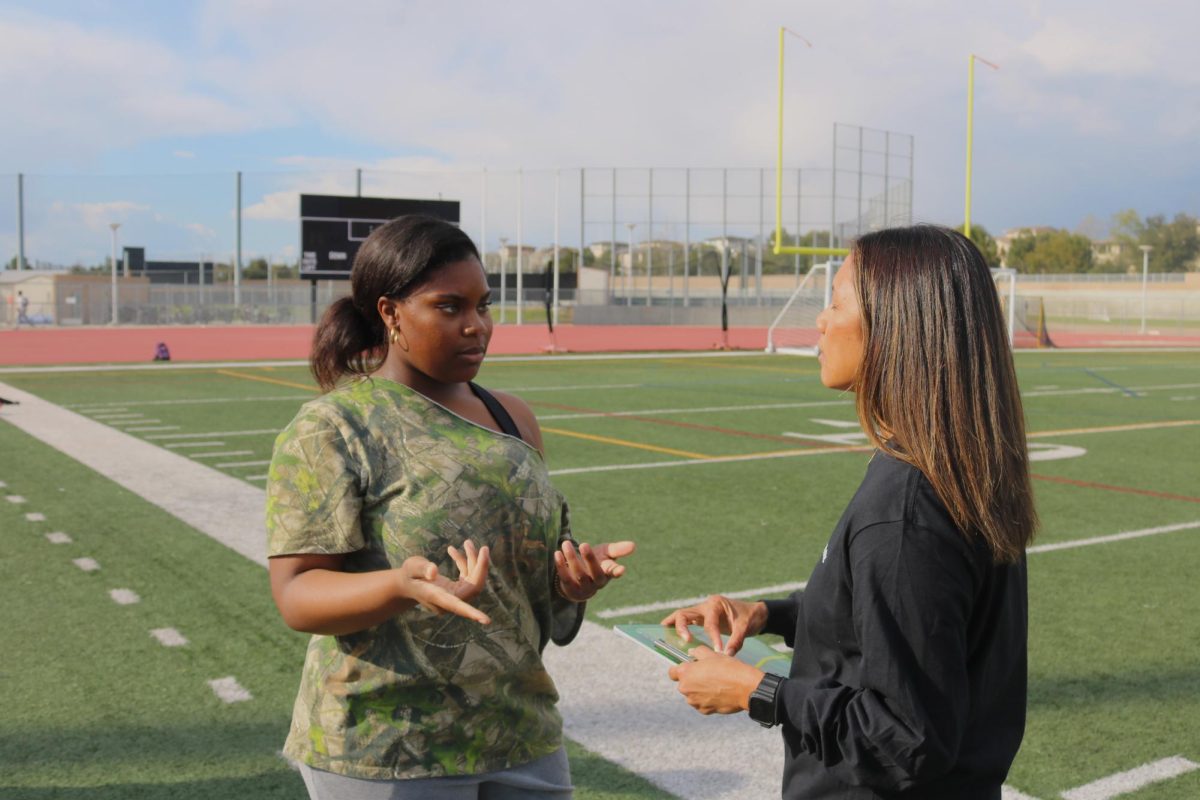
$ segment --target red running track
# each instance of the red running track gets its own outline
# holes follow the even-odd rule
[[[0,331],[0,366],[151,362],[157,342],[167,343],[173,361],[208,361],[308,359],[313,327],[303,326],[142,327],[34,328]],[[694,351],[721,348],[722,336],[718,327],[651,326],[562,326],[556,332],[559,352]],[[550,343],[546,328],[535,325],[496,327],[488,353],[495,355],[530,354],[544,353]],[[729,331],[728,346],[734,349],[764,349],[767,328],[740,328]]]
[[[150,362],[158,341],[167,343],[174,361],[203,361],[308,359],[313,326],[294,326],[148,327],[26,328],[0,331],[0,366]],[[556,333],[559,352],[703,351],[721,348],[723,340],[719,328],[704,326],[586,326],[562,325]],[[1106,347],[1200,347],[1200,336],[1088,333],[1054,333],[1055,344],[1061,348]],[[538,325],[503,325],[496,328],[489,351],[493,355],[536,354],[546,352],[550,340],[545,329]],[[728,331],[728,348],[758,351],[766,346],[766,328],[739,328]],[[1018,337],[1017,348],[1033,347],[1032,337]]]

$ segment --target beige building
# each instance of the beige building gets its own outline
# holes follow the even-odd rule
[[[1035,236],[1040,233],[1056,231],[1054,227],[1047,226],[1028,226],[1008,229],[1001,235],[994,238],[1002,267],[1008,267],[1007,255],[1014,241],[1023,236]]]

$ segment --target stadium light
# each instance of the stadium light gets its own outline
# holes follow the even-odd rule
[[[109,224],[111,232],[111,256],[110,260],[111,272],[111,314],[110,325],[116,325],[118,321],[118,288],[116,263],[117,245],[117,231],[121,227],[121,223],[114,222]]]
[[[1143,254],[1142,288],[1141,307],[1141,327],[1140,332],[1145,335],[1147,331],[1146,324],[1146,312],[1148,269],[1148,263],[1149,255],[1153,247],[1149,245],[1140,245],[1139,248]]]
[[[967,134],[966,141],[966,176],[965,197],[964,234],[967,238],[971,239],[972,165],[973,125],[974,64],[977,60],[990,67],[994,70],[999,70],[999,66],[975,54],[970,54],[968,58]]]

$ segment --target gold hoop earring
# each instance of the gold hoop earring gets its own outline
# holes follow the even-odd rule
[[[399,346],[402,351],[409,352],[409,344],[407,339],[403,332],[399,327],[390,329],[389,337],[389,344]]]

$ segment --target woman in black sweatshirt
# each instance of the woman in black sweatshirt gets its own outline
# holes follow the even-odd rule
[[[1037,527],[1029,475],[1023,415],[1004,319],[990,271],[975,246],[958,232],[929,225],[872,232],[858,240],[833,282],[832,302],[817,319],[822,384],[855,392],[859,422],[876,449],[859,488],[835,528],[804,589],[785,600],[748,602],[717,596],[666,617],[686,639],[688,624],[703,624],[720,652],[696,647],[697,660],[670,669],[687,701],[704,714],[748,712],[759,724],[781,727],[786,745],[783,798],[996,800],[1024,733],[1027,680],[1027,576],[1024,552]],[[732,658],[746,636],[764,632],[782,635],[795,650],[790,676],[781,680]]]

